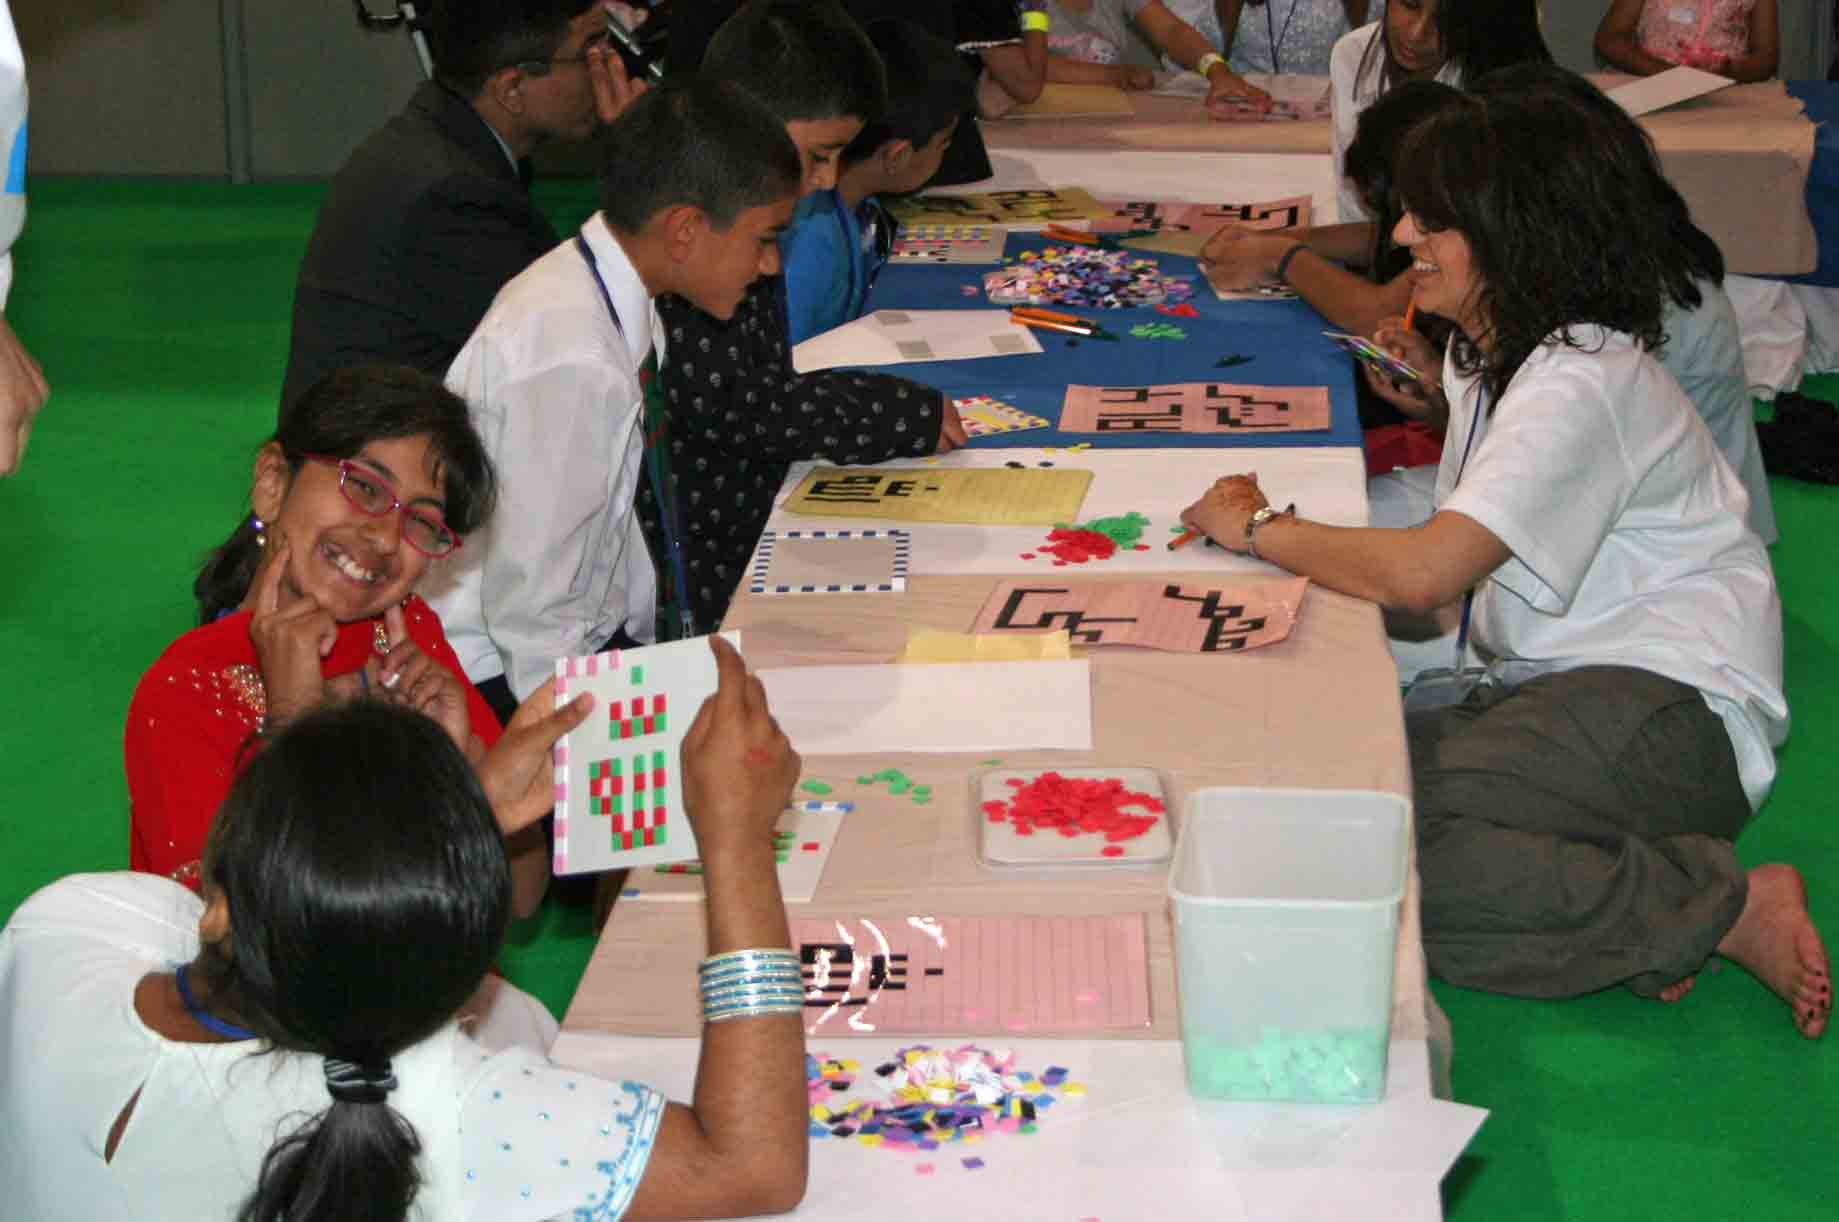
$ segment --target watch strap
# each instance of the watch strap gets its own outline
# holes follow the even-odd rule
[[[1256,549],[1255,538],[1257,529],[1279,517],[1295,517],[1295,503],[1293,502],[1280,511],[1269,505],[1267,505],[1254,512],[1247,521],[1245,532],[1245,553],[1256,559],[1263,559]]]

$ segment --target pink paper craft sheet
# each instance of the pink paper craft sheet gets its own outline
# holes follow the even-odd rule
[[[1125,582],[1056,583],[1014,579],[1001,581],[984,605],[972,630],[978,633],[1068,631],[1074,645],[1127,645],[1173,652],[1239,652],[1280,642],[1291,634],[1308,582],[1304,577],[1250,586]]]
[[[988,918],[866,917],[849,920],[798,919],[791,922],[792,939],[799,947],[806,983],[806,1030],[813,1034],[1043,1034],[1144,1028],[1150,1021],[1144,916],[1137,913],[1106,917],[1008,917]]]
[[[1176,201],[1100,201],[1114,213],[1111,217],[1091,222],[1092,231],[1114,233],[1151,229],[1161,232],[1184,232],[1210,234],[1229,225],[1261,230],[1308,227],[1311,223],[1312,203],[1309,196],[1297,196],[1255,203],[1192,203]]]
[[[1144,433],[1255,434],[1328,430],[1332,424],[1330,400],[1326,387],[1280,387],[1235,385],[1219,383],[1186,383],[1145,386],[1098,386],[1069,384],[1059,423],[1060,431],[1078,433]]]

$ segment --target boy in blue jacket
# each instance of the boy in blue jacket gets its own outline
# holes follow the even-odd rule
[[[872,283],[891,250],[895,227],[877,197],[918,191],[934,176],[973,97],[975,82],[953,45],[908,20],[890,19],[871,22],[864,29],[886,68],[887,106],[881,120],[868,123],[842,153],[835,188],[806,195],[781,241],[790,341],[795,344],[863,315]]]

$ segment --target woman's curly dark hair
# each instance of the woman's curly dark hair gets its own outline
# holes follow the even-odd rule
[[[1662,316],[1679,276],[1679,244],[1666,223],[1652,184],[1651,151],[1636,125],[1566,97],[1562,90],[1498,90],[1463,97],[1423,122],[1408,135],[1397,162],[1397,186],[1405,209],[1426,232],[1454,230],[1467,240],[1478,285],[1481,335],[1458,332],[1451,347],[1458,371],[1479,376],[1491,402],[1496,402],[1527,357],[1547,342],[1582,348],[1574,329],[1593,324],[1632,336],[1650,351],[1664,342]],[[1520,71],[1561,72],[1550,67]]]

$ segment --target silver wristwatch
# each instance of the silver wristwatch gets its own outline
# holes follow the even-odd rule
[[[1281,511],[1267,504],[1256,511],[1248,518],[1244,533],[1245,553],[1256,559],[1262,559],[1255,546],[1255,534],[1259,528],[1276,518],[1286,516],[1295,517],[1295,505],[1293,501]]]

